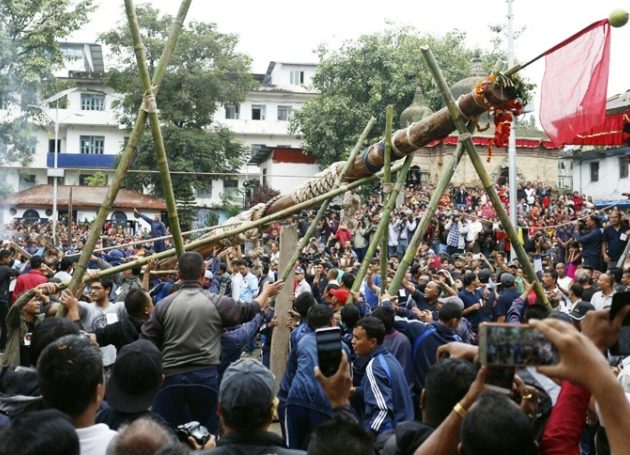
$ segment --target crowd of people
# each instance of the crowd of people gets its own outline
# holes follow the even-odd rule
[[[107,269],[170,247],[169,240],[133,243],[163,236],[168,230],[160,218],[145,218],[151,228],[141,232],[107,223],[88,267],[89,282],[75,295],[62,287],[69,282],[89,228],[59,224],[58,245],[53,245],[49,224],[15,222],[4,229],[0,254],[0,304],[2,364],[0,379],[0,454],[136,454],[179,454],[203,449],[209,453],[296,454],[456,454],[622,454],[630,441],[623,424],[630,420],[628,393],[623,322],[630,308],[630,269],[622,267],[630,230],[626,215],[615,207],[598,210],[588,196],[556,193],[548,187],[526,183],[518,190],[518,233],[549,302],[539,299],[518,260],[511,258],[511,243],[484,191],[464,186],[448,188],[399,288],[392,291],[388,285],[413,239],[434,187],[408,187],[392,213],[386,231],[388,249],[366,259],[384,211],[380,195],[329,210],[300,253],[292,284],[279,281],[281,223],[270,226],[256,243],[216,250],[206,258],[192,251],[180,256],[176,270],[156,271],[156,262],[107,275]],[[556,347],[559,362],[541,367],[479,365],[480,325],[487,323],[531,324]],[[288,353],[284,375],[276,379],[269,369],[272,340],[281,319],[269,304],[285,285],[291,288]],[[333,371],[319,370],[318,332],[332,327],[340,332],[341,360]],[[300,238],[314,221],[314,211],[294,216]],[[496,392],[497,376],[507,375],[508,387]],[[369,261],[367,272],[354,286],[363,260]],[[500,199],[508,205],[507,186],[497,186]],[[382,277],[380,254],[387,255],[387,271]],[[280,431],[269,431],[276,420]]]

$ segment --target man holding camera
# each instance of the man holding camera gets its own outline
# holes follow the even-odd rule
[[[465,239],[469,228],[464,218],[460,216],[459,212],[454,212],[450,220],[445,224],[444,229],[448,232],[447,239],[447,252],[450,256],[456,253],[463,253],[466,245]]]

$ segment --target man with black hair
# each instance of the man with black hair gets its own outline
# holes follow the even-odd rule
[[[31,412],[16,418],[0,435],[0,455],[40,455],[44,453],[48,455],[80,455],[80,446],[76,431],[66,415],[57,410],[50,409]]]
[[[387,307],[379,306],[372,312],[371,316],[377,318],[383,322],[385,329],[385,336],[383,342],[383,346],[397,359],[404,371],[405,377],[410,388],[413,388],[414,377],[411,353],[411,344],[408,338],[403,334],[394,329],[395,313],[392,307]]]
[[[105,455],[107,445],[117,433],[103,424],[95,424],[96,413],[100,406],[105,394],[105,385],[102,358],[100,352],[86,338],[68,334],[47,346],[40,356],[37,367],[40,380],[40,389],[45,402],[52,407],[61,411],[69,416],[78,434],[82,455]]]
[[[601,228],[601,219],[595,215],[590,215],[586,220],[586,224],[587,232],[577,237],[576,241],[582,245],[583,264],[591,266],[595,270],[602,271],[604,267],[604,264],[602,256],[603,250],[603,234]]]
[[[366,367],[366,373],[357,392],[362,395],[365,407],[363,424],[366,430],[375,438],[384,432],[394,429],[396,423],[413,419],[414,414],[412,401],[409,392],[409,386],[404,376],[404,372],[398,361],[383,345],[383,340],[385,336],[385,327],[382,321],[375,317],[367,317],[358,321],[354,329],[352,343],[356,354],[369,357],[370,359]]]
[[[305,452],[287,449],[280,437],[268,430],[273,420],[275,379],[272,373],[258,361],[247,359],[241,359],[231,365],[225,372],[219,391],[219,412],[224,432],[223,437],[219,439],[216,448],[204,453],[215,454],[251,453],[256,454],[271,453],[279,455],[297,455]]]
[[[533,428],[529,418],[507,395],[487,391],[480,395],[473,406],[465,414],[461,428],[461,442],[459,448],[459,452],[464,455],[480,455],[501,454],[522,455],[537,455],[539,452],[534,440]]]
[[[12,302],[15,302],[22,293],[39,285],[48,282],[47,278],[44,274],[42,268],[43,260],[41,256],[35,255],[30,258],[30,267],[29,271],[21,274],[17,277],[12,296]]]
[[[164,298],[152,312],[150,318],[142,327],[141,338],[150,339],[161,350],[165,379],[153,403],[153,410],[164,417],[173,427],[194,420],[198,421],[212,432],[217,430],[216,412],[219,375],[218,369],[221,353],[220,340],[225,328],[251,320],[262,309],[266,307],[269,299],[280,291],[284,282],[267,283],[257,298],[247,303],[237,301],[229,297],[209,293],[201,287],[205,269],[202,255],[195,252],[186,252],[178,259],[178,271],[182,284],[179,290]]]
[[[342,454],[349,455],[353,454],[370,455],[376,455],[371,437],[356,423],[347,421],[338,417],[332,419],[323,423],[315,428],[312,434],[308,448],[307,455],[319,455]]]
[[[135,206],[134,209],[134,214],[142,219],[149,224],[150,228],[151,236],[153,238],[163,237],[167,235],[167,229],[165,224],[161,220],[160,214],[155,214],[153,219],[139,212]],[[156,253],[166,250],[166,246],[165,242],[162,238],[161,240],[155,240],[153,243],[153,248]]]
[[[8,312],[9,304],[10,291],[9,291],[11,280],[17,276],[18,276],[18,271],[9,266],[11,259],[11,251],[4,249],[0,251],[0,350],[4,350],[6,343],[6,317]]]
[[[140,278],[141,272],[141,267],[140,266],[128,269],[119,274],[114,275],[114,279],[113,280],[116,285],[113,294],[114,294],[113,298],[114,302],[124,302],[126,295],[131,291],[135,289],[142,289],[142,282]]]
[[[499,290],[499,296],[496,305],[495,313],[497,317],[497,322],[506,322],[507,314],[514,300],[519,297],[520,294],[516,287],[515,278],[513,274],[506,272],[502,272],[500,279],[501,286]]]
[[[310,308],[307,318],[309,326],[312,332],[304,335],[298,343],[296,350],[297,368],[287,396],[285,427],[287,447],[304,450],[307,448],[311,432],[316,426],[330,418],[332,414],[332,409],[329,401],[313,374],[314,369],[318,364],[317,344],[315,331],[320,328],[330,327],[335,325],[332,309],[325,305],[315,305]],[[349,358],[349,350],[342,342],[342,347]]]
[[[72,277],[72,272],[75,261],[76,262],[74,258],[70,257],[64,257],[61,261],[59,267],[59,271],[52,277],[60,280],[60,282],[65,284],[69,283]]]
[[[479,280],[477,274],[473,272],[466,272],[462,279],[463,288],[459,293],[459,298],[464,302],[464,308],[462,314],[471,324],[473,332],[477,334],[479,324],[481,322],[481,311],[486,301],[482,293],[479,289]]]
[[[437,360],[437,351],[440,346],[455,341],[462,342],[457,332],[462,316],[462,308],[461,304],[451,301],[444,303],[438,312],[438,320],[430,323],[424,323],[419,321],[401,320],[395,320],[395,328],[402,332],[410,339],[412,347],[412,356],[414,368],[414,392],[418,397],[424,386],[426,375],[429,369]],[[385,295],[384,300],[389,297]]]
[[[92,303],[78,301],[79,318],[82,325],[85,330],[92,333],[98,329],[117,322],[125,317],[125,306],[124,302],[111,302],[109,298],[113,285],[113,281],[106,279],[96,279],[90,283],[90,296]],[[73,298],[69,292],[62,293],[62,303],[66,303],[66,299]]]
[[[79,335],[79,329],[67,319],[47,318],[33,328],[30,349],[30,365],[26,367],[22,366],[15,367],[3,367],[0,373],[0,411],[14,418],[25,412],[39,409],[42,405],[41,396],[36,368],[37,362],[42,351],[52,342],[66,335]]]
[[[53,294],[57,291],[57,286],[52,283],[43,283],[21,294],[17,300],[11,307],[8,312],[6,321],[7,329],[7,342],[6,349],[1,364],[16,367],[21,365],[27,367],[31,365],[30,353],[32,334],[35,327],[44,319],[45,315],[42,311],[42,305],[48,302],[48,295]]]
[[[476,373],[472,363],[464,360],[446,358],[440,361],[430,367],[426,377],[425,385],[420,396],[421,422],[413,421],[399,423],[396,427],[396,433],[387,442],[382,453],[386,455],[401,454],[412,454],[424,441],[447,417],[455,406],[466,394],[476,377]]]

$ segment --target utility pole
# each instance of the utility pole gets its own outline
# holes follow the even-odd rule
[[[510,220],[513,226],[518,230],[517,215],[517,189],[518,185],[517,178],[516,149],[516,126],[517,120],[514,115],[508,143],[509,196],[509,210]],[[514,17],[513,10],[513,0],[507,0],[507,28],[508,42],[507,57],[508,61],[507,64],[508,68],[514,67],[514,38],[513,21]],[[511,258],[513,261],[516,257],[515,249],[511,248]]]

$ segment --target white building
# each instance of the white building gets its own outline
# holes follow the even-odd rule
[[[114,172],[117,155],[122,151],[130,133],[119,123],[112,102],[122,98],[101,82],[106,70],[103,60],[101,45],[88,43],[61,43],[67,61],[66,66],[55,71],[56,78],[73,81],[75,89],[59,100],[58,108],[47,106],[40,108],[50,121],[36,132],[37,142],[32,161],[27,168],[16,163],[0,170],[1,177],[14,193],[38,185],[51,184],[55,175],[59,185],[85,185],[87,178],[99,171],[111,177]],[[224,123],[233,131],[237,140],[250,147],[252,160],[235,175],[213,176],[211,188],[197,192],[197,206],[209,208],[221,206],[223,195],[238,195],[238,200],[243,201],[241,195],[246,193],[245,180],[256,180],[282,192],[294,187],[318,171],[313,158],[303,155],[298,137],[289,133],[289,121],[293,112],[301,108],[305,101],[317,96],[310,87],[317,65],[271,62],[265,75],[253,75],[261,84],[248,94],[246,101],[238,105],[219,106],[214,118]],[[57,155],[57,169],[55,169],[55,122],[58,126]]]
[[[624,193],[630,193],[630,147],[624,147],[616,149],[598,150],[573,154],[573,190],[592,196],[594,200],[609,200],[624,199]]]

